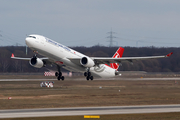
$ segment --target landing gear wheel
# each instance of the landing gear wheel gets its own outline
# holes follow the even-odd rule
[[[62,76],[62,74],[63,73],[59,72],[59,76]]]
[[[86,77],[87,76],[87,72],[84,72],[84,76]]]
[[[88,76],[91,76],[91,72],[88,72]]]
[[[87,68],[87,72],[84,72],[84,75],[88,81],[89,79],[92,80],[93,80],[93,76],[91,76],[90,68]]]
[[[58,77],[59,75],[58,71],[57,73],[56,71],[55,76]]]
[[[61,78],[62,81],[65,79],[63,75]]]
[[[58,64],[57,66],[58,72],[55,73],[55,77],[56,76],[58,80],[62,80],[62,82],[65,78],[66,77],[62,76],[61,68]]]
[[[91,76],[90,79],[93,80],[93,76]]]
[[[64,79],[64,75],[63,77],[61,72],[58,73],[57,71],[55,74],[58,80],[62,79],[63,81]]]
[[[89,76],[87,76],[86,79],[89,80]]]
[[[56,78],[59,80],[62,78],[59,76]]]

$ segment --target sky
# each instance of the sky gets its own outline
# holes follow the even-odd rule
[[[88,47],[96,45],[110,46],[109,38],[110,34],[107,32],[113,31],[113,45],[116,46],[147,47],[147,46],[164,47],[180,47],[180,0],[0,0],[0,46],[13,45],[25,45],[25,37],[30,34],[37,34],[45,36],[51,39],[67,46],[84,46]]]

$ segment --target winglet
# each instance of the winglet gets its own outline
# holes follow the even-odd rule
[[[168,54],[167,53],[166,57],[169,57],[174,53],[172,52]]]
[[[12,52],[11,58],[14,58],[14,54]]]

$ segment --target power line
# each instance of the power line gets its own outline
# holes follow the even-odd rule
[[[1,39],[0,40],[4,41],[2,42],[11,43],[13,45],[14,42],[14,45],[18,46],[20,46],[18,45],[23,46],[22,42],[18,39],[20,38],[16,36],[9,33],[6,33],[0,30],[0,35]],[[12,37],[13,37],[13,38],[12,39]]]
[[[110,32],[107,33],[111,35],[106,38],[110,38],[110,40],[106,41],[110,43],[109,46],[110,47],[114,46],[113,45],[113,42],[117,42],[112,39],[117,37],[114,36],[112,35],[116,33],[112,31],[112,28]]]

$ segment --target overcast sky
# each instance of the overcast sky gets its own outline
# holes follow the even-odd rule
[[[25,39],[26,35],[33,34],[39,34],[47,37],[67,46],[87,46],[87,47],[99,44],[101,45],[108,46],[109,44],[108,39],[109,34],[106,34],[111,31],[111,30],[116,33],[112,35],[115,36],[113,44],[117,46],[130,46],[139,47],[146,46],[169,47],[180,47],[180,0],[0,0],[0,46],[5,45],[14,45],[19,42],[21,45],[25,45]]]

